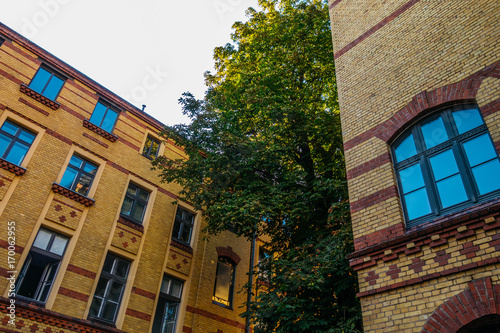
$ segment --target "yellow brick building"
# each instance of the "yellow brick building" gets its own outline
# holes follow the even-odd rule
[[[200,215],[189,203],[180,201],[173,205],[180,189],[178,185],[161,183],[157,173],[151,170],[151,158],[161,154],[169,158],[186,158],[182,148],[171,142],[162,142],[157,134],[164,127],[161,123],[0,23],[0,182],[0,309],[1,331],[8,332],[244,332],[245,320],[240,317],[247,294],[239,292],[247,281],[251,254],[250,244],[227,231],[206,241],[201,231],[205,225]]]
[[[355,246],[355,252],[348,257],[358,276],[365,332],[498,332],[500,325],[500,99],[500,2],[496,0],[398,0],[376,1],[330,0],[329,5],[334,49]]]

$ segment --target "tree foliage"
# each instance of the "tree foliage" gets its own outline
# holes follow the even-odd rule
[[[337,94],[327,4],[319,0],[259,0],[262,11],[247,9],[248,21],[235,23],[231,42],[214,50],[215,73],[204,73],[208,91],[200,101],[188,92],[179,100],[192,123],[167,127],[163,134],[183,147],[189,158],[175,160],[159,158],[153,162],[164,181],[179,183],[182,187],[181,197],[199,209],[203,209],[208,233],[216,234],[231,226],[243,237],[266,236],[270,238],[269,248],[275,255],[266,268],[271,272],[267,291],[258,294],[251,306],[250,314],[253,320],[279,332],[338,332],[356,332],[360,325],[358,304],[354,296],[356,283],[345,256],[353,250],[349,224],[347,195]]]

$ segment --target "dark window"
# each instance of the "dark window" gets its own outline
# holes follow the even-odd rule
[[[114,324],[118,312],[129,272],[130,265],[130,261],[108,253],[106,257],[102,271],[95,291],[94,296],[89,312],[89,317],[93,318],[97,318]]]
[[[108,106],[99,101],[97,104],[89,121],[95,125],[106,131],[110,133],[112,132],[118,117],[118,112],[112,109]]]
[[[77,192],[78,193],[85,196],[87,195],[97,171],[98,166],[78,156],[73,155],[61,180],[60,185],[67,188]]]
[[[0,36],[0,47],[4,42],[5,40]]]
[[[227,307],[231,307],[234,290],[235,266],[233,262],[227,258],[223,257],[219,257],[217,266],[216,279],[215,283],[213,301],[214,301]]]
[[[149,193],[148,191],[132,183],[130,183],[127,190],[124,201],[121,208],[121,214],[134,221],[138,223],[142,223],[147,204],[148,203]]]
[[[174,225],[173,232],[173,238],[187,244],[190,244],[192,233],[195,215],[179,207],[177,209]]]
[[[32,80],[29,85],[29,88],[52,100],[55,100],[61,89],[64,83],[65,79],[61,76],[53,71],[45,67],[40,67]]]
[[[463,105],[451,108],[427,118],[415,125],[396,141],[392,149],[398,181],[400,193],[408,226],[411,227],[432,219],[438,216],[500,195],[500,177],[495,176],[500,174],[500,162],[487,128],[477,107],[470,105]]]
[[[0,157],[14,164],[19,165],[21,164],[36,136],[37,135],[29,131],[20,126],[9,121],[5,121],[0,130]]]
[[[268,281],[269,279],[269,262],[271,255],[269,251],[262,247],[259,247],[258,270],[259,272],[258,276],[261,280]]]
[[[153,325],[152,333],[174,333],[176,328],[176,323],[178,315],[178,312],[182,294],[183,282],[167,276],[164,276],[161,288]]]
[[[160,145],[159,141],[153,138],[148,136],[143,149],[143,155],[151,159],[157,158]]]
[[[16,284],[17,295],[40,302],[45,303],[47,299],[52,286],[58,271],[59,266],[65,251],[68,242],[68,238],[46,229],[40,229],[24,264]]]

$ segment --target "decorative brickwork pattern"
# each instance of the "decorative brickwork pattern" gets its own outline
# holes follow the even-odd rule
[[[216,248],[218,256],[223,256],[231,259],[236,265],[240,262],[241,258],[233,251],[232,247],[228,246],[226,247],[218,247]]]
[[[108,140],[112,142],[115,142],[118,138],[117,136],[104,130],[97,126],[93,124],[87,119],[86,118],[83,122],[83,126],[103,137]]]
[[[135,228],[130,228],[129,226],[119,223],[116,227],[114,233],[112,241],[112,245],[116,247],[131,253],[136,254],[138,253],[140,244],[142,237],[142,233],[137,231]]]
[[[82,214],[83,210],[86,207],[82,204],[74,201],[62,195],[56,193],[49,208],[45,217],[46,219],[63,225],[74,230],[76,230]]]
[[[27,170],[23,168],[9,162],[5,160],[0,158],[0,168],[1,168],[10,172],[14,174],[19,176],[24,174],[26,171]]]
[[[82,204],[86,206],[90,206],[94,204],[94,200],[84,196],[76,192],[66,188],[58,184],[54,183],[52,186],[52,190],[56,193],[58,193],[70,199]]]
[[[169,251],[166,267],[188,276],[191,268],[192,255],[182,251],[178,251],[171,248]]]
[[[60,106],[60,104],[54,101],[53,101],[46,97],[36,92],[24,84],[20,84],[20,91],[25,94],[43,104],[54,110],[57,110]]]

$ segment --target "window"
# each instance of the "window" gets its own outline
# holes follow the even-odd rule
[[[5,40],[0,36],[0,47],[4,42]]]
[[[47,67],[41,66],[38,70],[28,87],[51,100],[55,100],[61,89],[64,83],[65,79],[61,76],[57,74],[52,70],[48,69]]]
[[[159,152],[160,142],[152,137],[148,136],[147,138],[144,146],[142,155],[143,155],[151,159],[153,159],[157,157]]]
[[[173,238],[187,244],[190,244],[195,215],[179,207],[177,209],[173,230]]]
[[[106,131],[110,133],[112,132],[118,117],[118,112],[112,109],[108,106],[99,101],[97,104],[89,121],[95,125]]]
[[[259,247],[259,251],[258,264],[259,271],[258,275],[259,279],[263,280],[264,281],[269,281],[269,273],[268,268],[269,262],[271,255],[269,251],[262,247]]]
[[[131,220],[138,223],[142,223],[144,215],[148,201],[149,196],[149,192],[142,188],[132,183],[130,183],[127,190],[124,201],[121,208],[121,215],[122,215]]]
[[[84,196],[88,194],[90,188],[94,178],[97,171],[98,166],[76,155],[73,155],[61,180],[60,185],[76,192]]]
[[[7,161],[17,165],[21,164],[36,136],[37,135],[29,131],[20,126],[9,121],[5,121],[0,130],[0,157]]]
[[[89,317],[103,320],[107,322],[114,323],[118,312],[129,272],[130,265],[130,261],[108,253],[106,257],[102,271],[100,276],[89,312]]]
[[[176,328],[176,324],[181,297],[182,294],[183,282],[180,281],[167,276],[164,276],[162,283],[157,307],[154,319],[152,333],[174,333]]]
[[[215,284],[213,300],[214,301],[226,307],[231,307],[233,295],[234,288],[235,270],[235,265],[232,261],[225,257],[219,257],[217,265],[216,279]]]
[[[46,229],[40,229],[24,264],[16,284],[16,290],[18,295],[27,298],[43,303],[46,302],[50,291],[58,271],[59,266],[65,251],[68,242],[68,238]]]
[[[438,114],[427,118],[414,126],[395,142],[392,151],[407,225],[411,227],[427,221],[438,216],[499,195],[500,191],[500,177],[494,176],[500,174],[500,162],[487,128],[477,107],[472,105],[461,105],[446,110]]]

